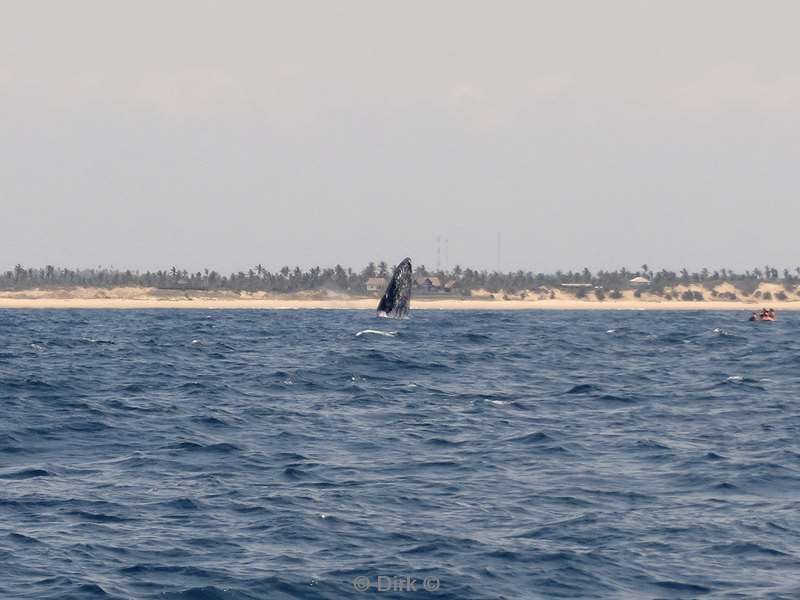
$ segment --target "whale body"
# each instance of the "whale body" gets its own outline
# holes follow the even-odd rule
[[[412,280],[412,267],[410,258],[404,258],[395,269],[392,278],[387,287],[381,299],[377,308],[377,312],[378,316],[394,318],[403,318],[408,314],[410,307]]]

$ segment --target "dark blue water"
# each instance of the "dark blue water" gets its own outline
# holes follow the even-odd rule
[[[407,321],[377,320],[368,312],[333,311],[0,311],[0,598],[256,599],[377,597],[388,598],[799,598],[800,590],[800,314],[784,314],[776,323],[747,323],[747,313],[531,312],[417,312]],[[397,332],[393,337],[360,332],[367,329]]]

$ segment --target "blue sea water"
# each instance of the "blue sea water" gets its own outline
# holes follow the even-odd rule
[[[367,311],[10,311],[0,312],[0,599],[130,598],[183,600],[382,598],[800,598],[800,314],[782,314],[776,323],[748,323],[744,312],[414,312],[408,321],[379,320]]]

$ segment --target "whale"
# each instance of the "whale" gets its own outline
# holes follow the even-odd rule
[[[396,266],[391,279],[377,307],[377,314],[380,317],[397,318],[402,318],[406,317],[410,309],[412,281],[412,266],[410,258],[406,257]]]

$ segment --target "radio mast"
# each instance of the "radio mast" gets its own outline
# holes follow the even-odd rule
[[[501,272],[501,234],[499,231],[497,234],[497,264],[496,269],[498,273]]]

